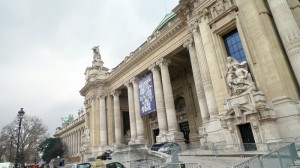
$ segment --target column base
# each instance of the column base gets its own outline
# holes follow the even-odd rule
[[[148,144],[148,140],[146,139],[144,138],[146,137],[138,137],[135,142],[135,144]]]
[[[184,142],[185,140],[182,132],[174,131],[176,132],[168,132],[166,136],[168,142],[175,142],[180,144],[184,144],[186,142]]]
[[[208,122],[202,125],[204,126],[198,128],[200,138],[202,139],[202,144],[205,140],[205,142],[217,142],[226,141],[222,135],[224,130],[221,126],[220,121],[216,118],[210,118],[209,122]]]
[[[131,139],[128,143],[128,145],[132,145],[137,143],[135,143],[136,141],[136,139]]]
[[[159,143],[167,142],[168,141],[167,138],[167,133],[164,131],[160,131],[159,135],[157,136],[156,137],[156,142]]]

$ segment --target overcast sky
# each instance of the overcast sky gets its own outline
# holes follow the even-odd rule
[[[93,53],[91,49],[93,46],[100,45],[100,51],[105,67],[111,69],[118,65],[129,53],[139,47],[152,33],[155,28],[167,13],[171,11],[178,3],[178,0],[28,0],[24,1],[20,0],[0,0],[0,130],[9,123],[13,121],[21,107],[24,108],[25,115],[34,115],[40,117],[47,126],[52,136],[56,127],[61,126],[61,117],[70,114],[76,116],[79,109],[83,107],[83,97],[79,95],[79,90],[84,86],[85,82],[84,70],[92,64]]]

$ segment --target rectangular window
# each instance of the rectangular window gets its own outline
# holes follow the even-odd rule
[[[224,36],[223,37],[225,45],[225,46],[228,56],[234,57],[236,60],[240,62],[244,61],[248,62],[247,61],[243,48],[239,35],[237,29],[234,30]]]

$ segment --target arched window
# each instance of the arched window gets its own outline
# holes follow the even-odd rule
[[[176,112],[181,112],[185,110],[185,105],[186,107],[185,102],[185,101],[183,97],[179,97],[175,99],[175,108]]]

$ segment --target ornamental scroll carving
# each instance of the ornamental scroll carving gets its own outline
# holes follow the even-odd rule
[[[244,61],[240,63],[234,58],[232,57],[228,57],[227,60],[227,70],[226,77],[227,83],[230,89],[230,96],[239,95],[243,93],[250,93],[255,90],[257,90],[250,73],[249,72],[247,62]]]

